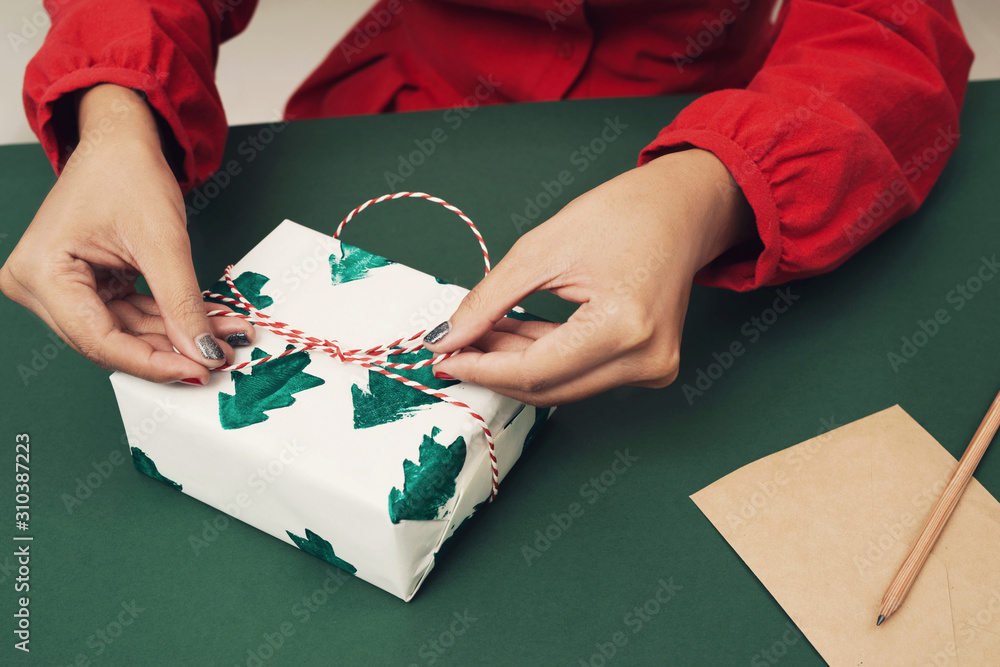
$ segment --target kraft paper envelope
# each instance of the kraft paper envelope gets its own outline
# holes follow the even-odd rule
[[[693,495],[693,500],[786,611],[825,660],[832,665],[1000,665],[1000,505],[978,481],[972,480],[901,608],[878,628],[874,625],[881,599],[958,462],[898,406],[893,407],[752,463],[732,473]]]

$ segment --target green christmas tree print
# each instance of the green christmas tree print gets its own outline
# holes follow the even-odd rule
[[[136,447],[131,447],[131,454],[134,466],[139,472],[143,473],[152,478],[175,488],[182,491],[182,486],[159,473],[155,464],[143,451]]]
[[[220,423],[224,429],[235,429],[266,421],[268,417],[266,411],[290,406],[296,401],[292,394],[324,384],[324,380],[303,371],[311,361],[307,352],[299,352],[250,368],[250,375],[235,371],[231,373],[235,388],[234,395],[219,392],[219,409]],[[264,351],[256,347],[251,353],[252,359],[259,359],[269,355]]]
[[[356,384],[352,386],[352,396],[354,412],[354,425],[356,429],[368,428],[395,421],[413,414],[423,406],[435,403],[442,400],[374,371],[369,371],[369,385],[367,391]],[[440,380],[434,377],[432,367],[428,366],[418,369],[389,369],[395,373],[436,390],[459,383],[456,381]],[[428,359],[433,355],[429,350],[421,350],[416,352],[392,355],[389,360],[400,363],[411,364]]]
[[[292,541],[302,550],[331,564],[344,570],[352,575],[356,574],[356,568],[346,561],[336,556],[331,544],[326,540],[310,530],[306,528],[305,532],[306,538],[298,536],[289,531],[286,532]]]
[[[335,253],[330,255],[329,262],[331,269],[332,284],[337,285],[365,278],[370,270],[391,265],[393,262],[348,244],[342,243],[340,257]]]
[[[439,444],[435,439],[441,430],[436,426],[429,435],[424,435],[419,450],[419,465],[407,459],[403,461],[404,483],[402,491],[395,487],[391,489],[388,499],[389,517],[394,524],[402,520],[432,520],[437,518],[439,510],[454,496],[456,489],[456,480],[464,465],[466,457],[466,442],[460,435],[449,447]]]
[[[233,280],[238,290],[256,309],[262,310],[274,303],[272,298],[261,293],[261,289],[270,279],[262,274],[247,271]],[[235,296],[229,286],[223,279],[213,284],[208,290],[235,299]],[[226,305],[238,312],[247,313],[246,309],[230,304],[226,304],[222,301],[214,297],[207,297],[205,300]]]

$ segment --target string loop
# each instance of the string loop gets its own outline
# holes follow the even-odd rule
[[[416,369],[437,364],[458,352],[435,355],[428,359],[409,364],[390,361],[391,356],[424,350],[422,339],[428,330],[422,330],[408,337],[402,337],[390,343],[366,349],[343,350],[339,342],[311,336],[255,308],[237,288],[231,275],[234,267],[230,265],[226,268],[223,278],[235,298],[205,290],[202,295],[248,312],[217,310],[210,311],[207,316],[234,317],[242,318],[257,326],[264,327],[287,340],[292,346],[278,354],[236,364],[217,367],[215,371],[237,371],[300,352],[311,350],[325,353],[342,362],[352,363],[380,374],[462,409],[480,424],[487,442],[492,474],[491,501],[497,496],[499,481],[498,468],[493,437],[486,420],[468,405],[451,397],[447,394],[395,373],[389,369],[400,370]],[[441,205],[464,221],[472,231],[482,249],[486,276],[491,269],[488,251],[483,238],[475,224],[461,210],[439,198],[421,192],[399,192],[368,200],[353,210],[341,221],[333,235],[338,240],[344,227],[359,213],[374,204],[401,198],[419,198]]]

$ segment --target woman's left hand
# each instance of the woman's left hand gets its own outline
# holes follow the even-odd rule
[[[754,234],[751,209],[724,165],[711,152],[695,149],[665,155],[617,177],[575,199],[554,216],[519,239],[496,268],[468,294],[450,320],[427,335],[428,348],[439,353],[469,348],[435,366],[435,373],[479,384],[532,405],[555,405],[579,400],[620,385],[663,387],[673,382],[678,372],[682,328],[695,272],[726,250]],[[546,289],[563,299],[582,304],[564,324],[504,318],[527,294]]]

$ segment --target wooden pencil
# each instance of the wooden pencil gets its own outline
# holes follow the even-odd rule
[[[1000,395],[998,393],[961,459],[956,470],[927,520],[920,534],[883,597],[876,625],[881,625],[885,619],[897,610],[906,596],[928,557],[932,548],[970,481],[977,466],[995,434],[1000,423]]]

